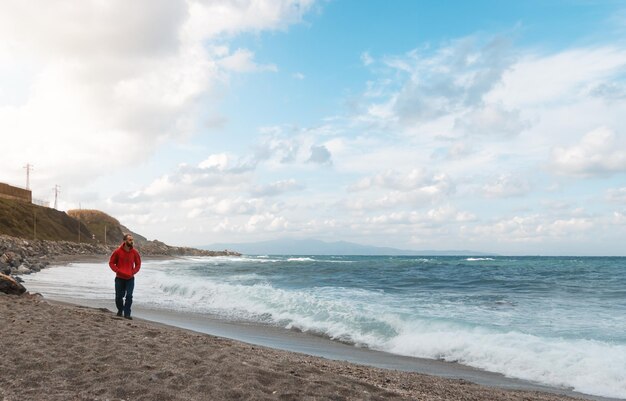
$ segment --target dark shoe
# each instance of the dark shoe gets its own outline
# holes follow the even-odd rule
[[[124,316],[125,319],[131,320],[134,319],[130,316]]]
[[[122,311],[118,311],[117,314],[118,317],[122,317]]]

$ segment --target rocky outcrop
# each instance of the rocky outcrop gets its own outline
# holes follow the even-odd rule
[[[36,272],[48,266],[55,258],[67,255],[107,255],[111,250],[103,245],[95,244],[77,243],[66,241],[28,240],[4,235],[0,235],[0,273],[8,275],[13,275],[28,274],[32,272]]]
[[[145,242],[137,247],[138,251],[143,255],[154,256],[160,255],[169,256],[241,256],[241,254],[237,252],[228,250],[218,251],[203,250],[189,247],[179,247],[171,246],[157,240]]]
[[[13,278],[7,275],[0,273],[0,292],[12,295],[20,295],[26,292],[26,288],[19,283]]]
[[[108,256],[119,244],[112,246],[106,246],[102,244],[80,243],[65,241],[27,240],[0,234],[0,273],[7,275],[21,275],[39,271],[55,261],[66,259],[72,256]],[[185,247],[170,246],[157,240],[143,242],[141,246],[137,247],[142,256],[240,256],[238,252],[228,251],[211,251]]]

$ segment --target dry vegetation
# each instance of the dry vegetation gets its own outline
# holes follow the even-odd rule
[[[0,234],[3,234],[28,239],[40,239],[56,241],[79,241],[79,226],[80,228],[81,242],[93,242],[91,232],[86,225],[60,211],[50,208],[39,206],[25,202],[0,198]]]
[[[124,233],[132,233],[135,239],[136,245],[141,245],[148,241],[144,237],[132,232],[121,224],[118,220],[107,214],[98,210],[82,209],[78,210],[70,210],[66,213],[73,218],[79,220],[86,225],[90,232],[94,234],[96,240],[100,243],[109,245],[114,244],[120,244]]]

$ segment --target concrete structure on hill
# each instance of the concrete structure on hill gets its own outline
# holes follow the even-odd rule
[[[22,201],[32,203],[32,193],[30,190],[17,187],[9,185],[4,183],[0,183],[0,197],[2,198]]]

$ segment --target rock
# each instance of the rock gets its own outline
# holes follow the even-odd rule
[[[17,267],[22,264],[22,257],[18,254],[11,252],[9,253],[13,254],[11,256],[10,262],[11,266],[16,267]]]
[[[29,274],[31,273],[31,269],[27,268],[25,264],[21,264],[17,269],[17,274]]]
[[[13,295],[20,295],[26,292],[26,288],[11,277],[7,275],[0,273],[0,292]]]
[[[3,262],[0,258],[0,273],[2,273],[8,275],[9,275],[11,270],[11,266],[6,262]]]
[[[51,260],[61,255],[109,255],[119,244],[108,246],[101,244],[79,243],[65,241],[27,240],[0,234],[0,272],[11,275],[20,274],[25,274],[38,271],[48,266]],[[182,247],[171,246],[157,240],[147,241],[137,248],[143,256],[154,256],[158,255],[173,256],[240,256],[241,254],[231,251],[213,251]]]
[[[214,251],[204,250],[187,247],[179,247],[171,246],[157,240],[153,240],[151,241],[147,241],[142,245],[137,247],[138,251],[143,255],[158,255],[181,256],[241,256],[241,254],[233,251]]]

